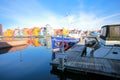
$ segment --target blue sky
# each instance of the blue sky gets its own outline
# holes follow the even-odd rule
[[[19,27],[19,28],[30,27],[42,27],[46,25],[46,24],[50,24],[53,28],[59,28],[66,27],[64,28],[75,29],[90,30],[101,29],[99,28],[103,25],[110,24],[119,24],[120,22],[120,4],[119,6],[120,0],[0,0],[0,24],[4,25],[3,26],[4,31],[5,30],[9,28],[12,29]]]

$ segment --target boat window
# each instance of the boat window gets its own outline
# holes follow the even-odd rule
[[[106,27],[103,27],[101,30],[101,34],[102,36],[106,36]]]
[[[116,26],[112,26],[111,28],[110,26],[110,36],[116,37],[120,37],[120,26],[114,27]]]

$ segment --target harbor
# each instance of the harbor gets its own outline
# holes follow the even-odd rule
[[[120,0],[110,0],[112,1],[106,0],[51,0],[53,1],[45,0],[16,0],[12,1],[8,0],[0,0],[0,80],[120,80],[120,11],[119,6]]]
[[[57,71],[56,69],[59,64],[59,59],[56,59],[58,58],[54,56],[57,54],[52,53],[52,49],[49,49],[49,44],[48,47],[39,45],[40,46],[30,45],[32,44],[27,45],[17,46],[9,48],[5,48],[0,50],[0,61],[3,63],[0,63],[0,71],[1,69],[0,77],[2,79],[8,80],[11,79],[15,80],[16,79],[20,80],[23,79],[31,79],[29,80],[38,79],[48,79],[48,78],[52,80],[53,79],[73,79],[77,80],[81,79],[85,79],[85,80],[89,79],[91,80],[95,78],[94,76],[96,76],[96,79],[98,80],[104,77],[106,79],[112,80],[117,79],[119,79],[119,60],[115,60],[100,58],[94,58],[82,56],[83,48],[84,50],[84,45],[79,43],[78,43],[71,48],[69,49],[64,53],[67,55],[67,58],[65,58],[64,66],[64,70],[62,71],[58,69]],[[41,71],[45,76],[39,76],[41,75]],[[1,76],[2,75],[6,75],[8,77]],[[46,75],[49,75],[49,77],[46,77]],[[39,43],[37,42],[32,42],[35,43]],[[40,38],[39,41],[41,41]],[[49,42],[49,41],[47,42],[48,44]],[[111,71],[112,73],[112,74],[110,73]],[[8,66],[8,65],[9,65],[9,69]],[[34,39],[33,41],[35,41]],[[95,70],[96,68],[96,72]],[[106,74],[103,74],[104,73]],[[29,76],[30,75],[32,76]],[[58,76],[60,77],[57,77]],[[85,77],[86,76],[88,77]]]
[[[99,74],[104,75],[110,76],[118,78],[120,78],[120,70],[119,72],[120,68],[120,63],[119,65],[120,60],[116,59],[110,59],[99,57],[95,58],[97,57],[82,57],[82,55],[84,48],[83,50],[84,46],[82,45],[78,44],[76,45],[72,48],[64,53],[65,56],[66,54],[65,62],[62,64],[65,65],[61,67],[63,67],[66,69],[64,70],[72,71],[74,73],[82,72],[91,73]],[[60,60],[59,62],[59,58],[57,58],[55,59],[51,62],[51,65],[54,67],[59,67],[59,65],[61,65]],[[120,49],[118,49],[119,50],[120,52]]]
[[[23,55],[27,52],[23,50],[26,49],[24,50],[28,49],[27,54],[28,56],[30,52],[31,53],[35,56],[39,55],[39,49],[44,50],[46,50],[42,52],[45,54],[48,54],[49,52],[49,59],[46,64],[48,67],[49,65],[50,72],[54,73],[53,74],[57,72],[59,74],[63,73],[68,74],[75,74],[77,75],[82,73],[84,75],[89,76],[89,73],[91,76],[95,75],[99,77],[102,76],[106,77],[110,79],[119,79],[120,77],[120,73],[119,68],[120,70],[120,63],[119,65],[120,59],[120,50],[119,43],[120,45],[119,39],[119,34],[117,32],[113,34],[112,32],[115,32],[115,29],[112,28],[119,28],[119,24],[115,25],[106,25],[102,27],[102,32],[100,36],[93,36],[89,35],[87,36],[83,36],[80,38],[67,37],[63,34],[59,36],[50,36],[50,34],[48,33],[44,33],[46,34],[43,38],[37,37],[15,37],[1,37],[0,46],[0,56],[5,55],[13,55],[7,53],[13,53],[15,54],[17,52],[16,56],[17,55],[19,54],[19,59],[16,61],[20,61],[17,64],[22,64],[24,63],[24,59]],[[24,77],[21,78],[17,75],[15,75],[19,77],[14,78],[14,77],[15,76],[11,75],[13,78],[10,79],[24,79]],[[102,33],[107,32],[109,29],[109,33],[107,33],[105,34],[110,36],[104,36]],[[36,49],[38,49],[36,54],[36,50],[35,49],[32,53],[30,49],[27,48]],[[117,35],[113,38],[111,38],[111,36],[117,34],[118,34],[118,37]],[[43,59],[47,59],[45,55]],[[33,78],[29,78],[26,76],[27,79],[31,79]],[[3,79],[8,79],[4,77],[3,77]],[[2,66],[1,64],[1,70],[3,67]],[[108,30],[107,30],[104,28],[108,28]],[[32,64],[34,63],[31,61],[30,61]],[[36,63],[33,65],[37,65],[37,63]],[[35,57],[30,57],[33,58],[37,58]],[[24,66],[24,70],[26,71]],[[16,64],[12,63],[15,65],[17,65]],[[30,59],[28,58],[27,58],[28,60]],[[39,60],[38,57],[37,60]],[[48,52],[45,51],[50,51]],[[26,75],[28,74],[27,72]]]
[[[120,47],[119,34],[114,37],[112,36],[114,35],[118,33],[119,32],[115,32],[116,27],[117,28],[119,28],[119,24],[117,25],[107,25],[102,27],[102,32],[100,37],[100,40],[97,40],[97,38],[92,36],[89,36],[85,38],[83,42],[80,42],[73,46],[65,52],[63,48],[62,49],[62,50],[58,52],[54,53],[53,52],[54,57],[53,61],[50,64],[57,69],[62,71],[67,70],[73,71],[73,72],[77,73],[81,71],[83,72],[104,75],[117,78],[120,78],[120,73],[119,68],[120,70],[120,63],[119,65],[120,59]],[[110,36],[105,36],[104,35],[109,35]],[[103,33],[105,34],[103,35],[102,34]],[[105,29],[107,28],[108,30]],[[114,27],[115,29],[113,29]],[[110,32],[108,33],[106,32]],[[91,38],[93,39],[90,39]]]

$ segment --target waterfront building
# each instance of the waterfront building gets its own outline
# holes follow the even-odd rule
[[[2,34],[2,24],[0,24],[0,37]]]

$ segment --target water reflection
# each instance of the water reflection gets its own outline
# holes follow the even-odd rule
[[[26,45],[20,46],[9,48],[4,49],[0,50],[0,53],[4,55],[0,55],[0,80],[81,80],[97,80],[95,79],[101,80],[101,78],[103,78],[107,80],[109,79],[109,80],[113,78],[104,77],[106,78],[100,76],[84,74],[77,74],[66,71],[65,72],[61,72],[57,70],[53,69],[53,67],[51,68],[50,64],[51,60],[51,56],[52,54],[52,59],[54,59],[56,54],[51,52],[51,49],[47,49],[49,48],[50,48],[50,38],[45,39],[35,38],[24,38],[24,40],[27,40],[28,44]],[[43,45],[47,45],[49,47],[47,48]],[[7,54],[5,54],[3,53],[7,53]],[[12,53],[10,54],[8,54],[8,53]]]
[[[53,61],[56,57],[56,53],[54,52],[52,52],[52,59]]]
[[[20,62],[22,62],[23,61],[22,56],[22,50],[20,50]]]
[[[26,40],[29,46],[30,45],[36,47],[40,46],[44,46],[45,44],[45,39],[41,38],[24,38],[24,40]]]
[[[19,46],[8,48],[0,49],[0,54],[8,53],[9,52],[13,52],[18,50],[22,51],[21,50],[26,48],[28,45],[21,45],[23,46]]]
[[[14,38],[15,41],[16,40],[25,40],[27,43],[27,45],[24,45],[13,47],[0,49],[0,54],[2,54],[10,52],[14,52],[15,51],[24,49],[28,47],[28,46],[32,46],[36,47],[41,46],[45,46],[46,44],[45,39],[41,38],[21,38],[23,39],[19,38]],[[9,38],[9,40],[7,41],[13,40],[13,38]],[[47,39],[46,41],[48,41]]]
[[[46,36],[45,39],[46,44],[44,44],[48,47],[46,48],[51,48],[52,46],[52,41],[50,36]]]
[[[39,38],[33,38],[32,43],[35,47],[42,46],[44,45],[39,41]]]
[[[56,75],[59,79],[57,80],[117,80],[117,78],[114,78],[106,76],[89,73],[83,72],[74,72],[76,71],[70,72],[69,70],[65,70],[64,72],[57,70],[53,67],[52,66],[52,70],[50,72],[51,74]]]

